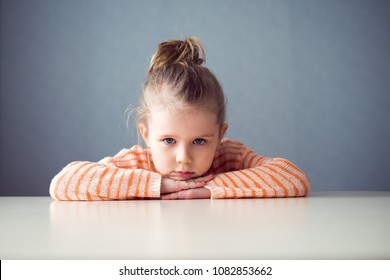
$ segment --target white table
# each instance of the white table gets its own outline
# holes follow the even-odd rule
[[[93,202],[57,202],[48,197],[0,197],[0,259],[390,259],[390,192],[324,192],[314,193],[305,198],[271,199],[201,200],[164,201],[156,200]]]

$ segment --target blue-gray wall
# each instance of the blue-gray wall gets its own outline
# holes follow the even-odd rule
[[[0,195],[47,195],[51,178],[69,162],[77,160],[97,161],[137,142],[136,133],[127,132],[125,111],[128,105],[136,103],[151,55],[160,41],[191,35],[198,35],[206,45],[207,64],[216,74],[222,83],[229,101],[228,118],[230,126],[228,137],[242,141],[264,155],[289,158],[310,175],[313,191],[336,190],[390,190],[388,175],[390,170],[390,3],[385,0],[347,1],[337,0],[325,1],[301,0],[189,1],[171,0],[167,1],[41,0],[1,0],[1,52],[0,171],[1,178]]]

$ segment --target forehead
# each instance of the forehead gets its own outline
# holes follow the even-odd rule
[[[157,135],[167,135],[189,137],[195,137],[205,135],[212,135],[218,132],[217,114],[206,110],[193,108],[183,109],[167,109],[157,108],[159,109],[152,110],[149,121],[149,133]]]

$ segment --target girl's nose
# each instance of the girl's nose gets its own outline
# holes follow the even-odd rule
[[[190,153],[187,148],[181,148],[178,152],[176,156],[176,161],[181,164],[190,164],[192,160]]]

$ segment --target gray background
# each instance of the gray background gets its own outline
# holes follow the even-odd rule
[[[77,160],[98,161],[138,142],[133,124],[126,128],[126,108],[131,104],[136,104],[151,56],[160,41],[191,35],[199,36],[206,46],[207,66],[215,73],[222,83],[229,101],[228,111],[229,137],[243,142],[261,154],[288,158],[309,174],[313,191],[338,190],[390,190],[390,184],[387,176],[390,170],[390,5],[388,1],[317,1],[309,0],[287,1],[172,1],[107,1],[1,0],[1,52],[0,171],[1,178],[0,195],[47,195],[51,178],[67,163]]]

